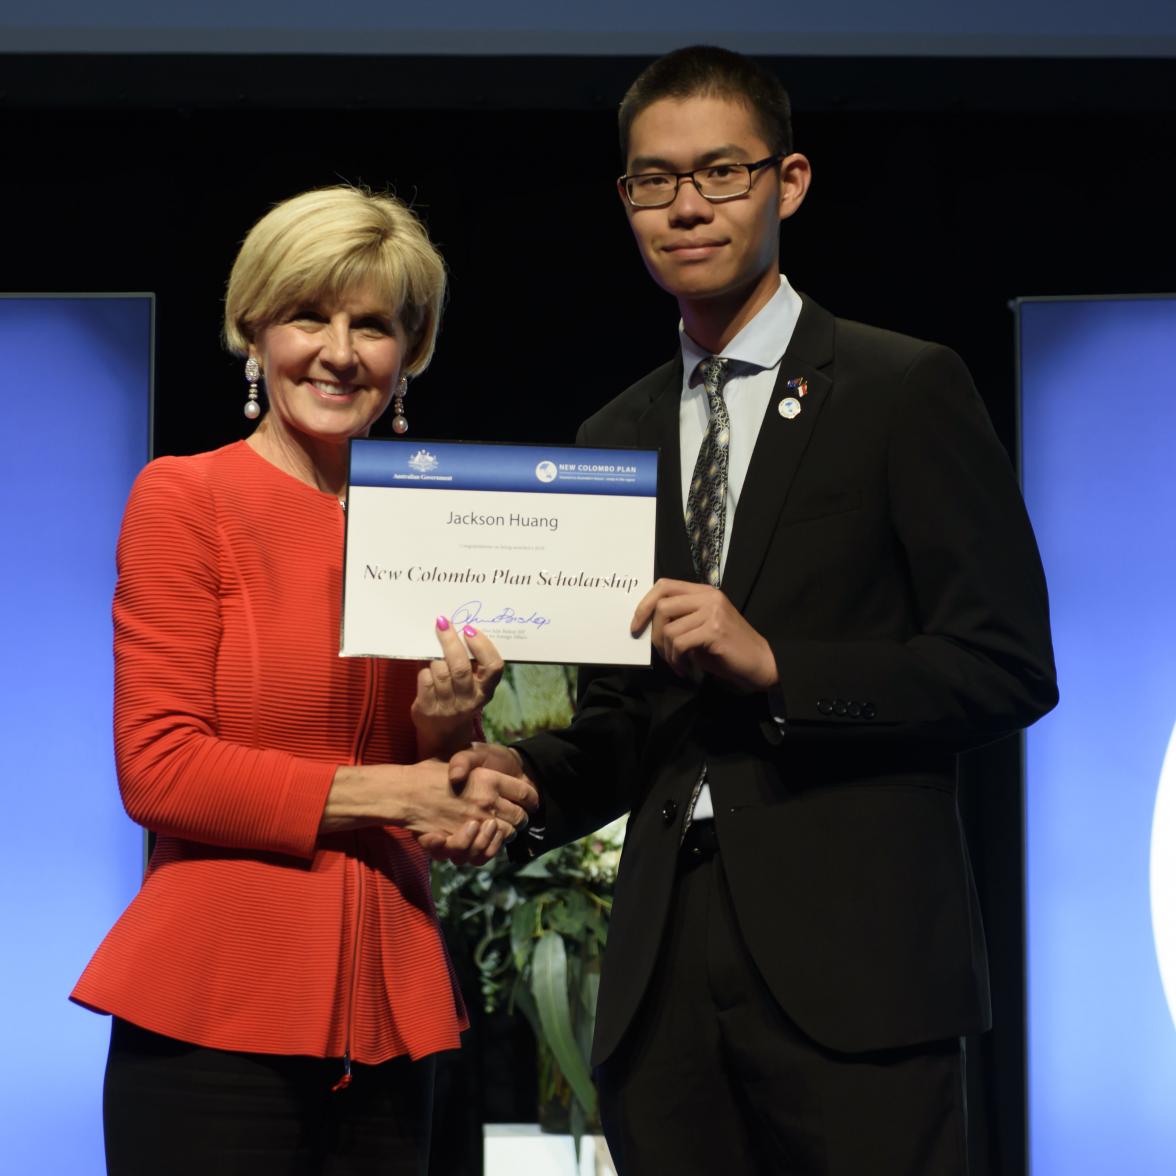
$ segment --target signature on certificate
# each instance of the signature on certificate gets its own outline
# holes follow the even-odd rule
[[[458,606],[450,615],[450,622],[457,627],[469,624],[503,624],[530,625],[538,630],[550,623],[550,619],[533,611],[528,615],[517,613],[509,605],[496,612],[483,613],[483,602],[479,600],[470,600]]]

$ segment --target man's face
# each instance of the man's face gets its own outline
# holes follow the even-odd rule
[[[737,302],[754,298],[760,287],[775,286],[779,265],[779,224],[800,202],[782,181],[779,164],[754,172],[748,195],[716,204],[706,200],[689,180],[682,180],[673,204],[660,208],[631,208],[625,200],[629,220],[645,264],[653,280],[682,303],[719,299]],[[661,99],[643,110],[632,122],[626,172],[683,172],[722,162],[752,163],[771,155],[774,150],[763,138],[749,109],[740,102],[713,96],[696,96],[683,99]]]

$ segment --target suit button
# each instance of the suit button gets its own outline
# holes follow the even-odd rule
[[[833,711],[835,715],[842,717],[846,715],[848,710],[846,702],[841,699],[836,699],[833,704]]]
[[[861,704],[855,701],[850,701],[847,708],[849,717],[856,718],[860,717],[862,712]]]
[[[862,716],[867,719],[871,719],[875,717],[876,713],[876,707],[871,703],[867,702],[862,705]]]
[[[833,713],[833,705],[828,699],[819,699],[816,704],[818,712],[824,715],[828,715]]]
[[[666,825],[670,825],[675,819],[678,809],[678,803],[673,799],[668,799],[663,806],[662,813],[663,820]]]

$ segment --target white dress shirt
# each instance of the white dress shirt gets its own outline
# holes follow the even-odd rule
[[[742,491],[761,424],[771,399],[781,360],[793,334],[801,309],[801,299],[782,274],[779,288],[769,301],[721,352],[721,356],[739,361],[739,365],[724,383],[723,393],[730,422],[727,509],[720,562],[720,578],[723,574]],[[707,426],[709,409],[698,365],[712,354],[699,346],[679,323],[683,375],[679,420],[683,513],[685,509],[696,460]],[[714,817],[709,785],[703,784],[693,812],[694,820]]]

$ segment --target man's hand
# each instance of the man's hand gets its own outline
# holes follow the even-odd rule
[[[522,759],[518,752],[502,745],[478,742],[454,755],[449,764],[450,781],[456,788],[465,783],[476,769],[483,768],[511,777],[526,780],[533,790],[535,785],[526,776]]]
[[[779,678],[774,656],[765,638],[744,619],[720,589],[695,583],[662,578],[658,580],[638,605],[631,623],[631,632],[638,635],[652,619],[652,644],[675,673],[685,677],[695,676],[699,671],[715,675],[743,691],[763,691],[776,684]]]
[[[449,782],[455,793],[461,795],[495,794],[507,798],[530,814],[538,809],[538,793],[533,783],[525,774],[521,759],[516,752],[500,745],[477,743],[452,757],[449,766]],[[485,822],[480,826],[470,824],[448,836],[432,833],[422,835],[418,839],[423,848],[436,860],[449,860],[462,864],[479,865],[492,858],[504,842],[513,839],[517,830],[526,826],[525,818],[506,834],[502,822]]]

